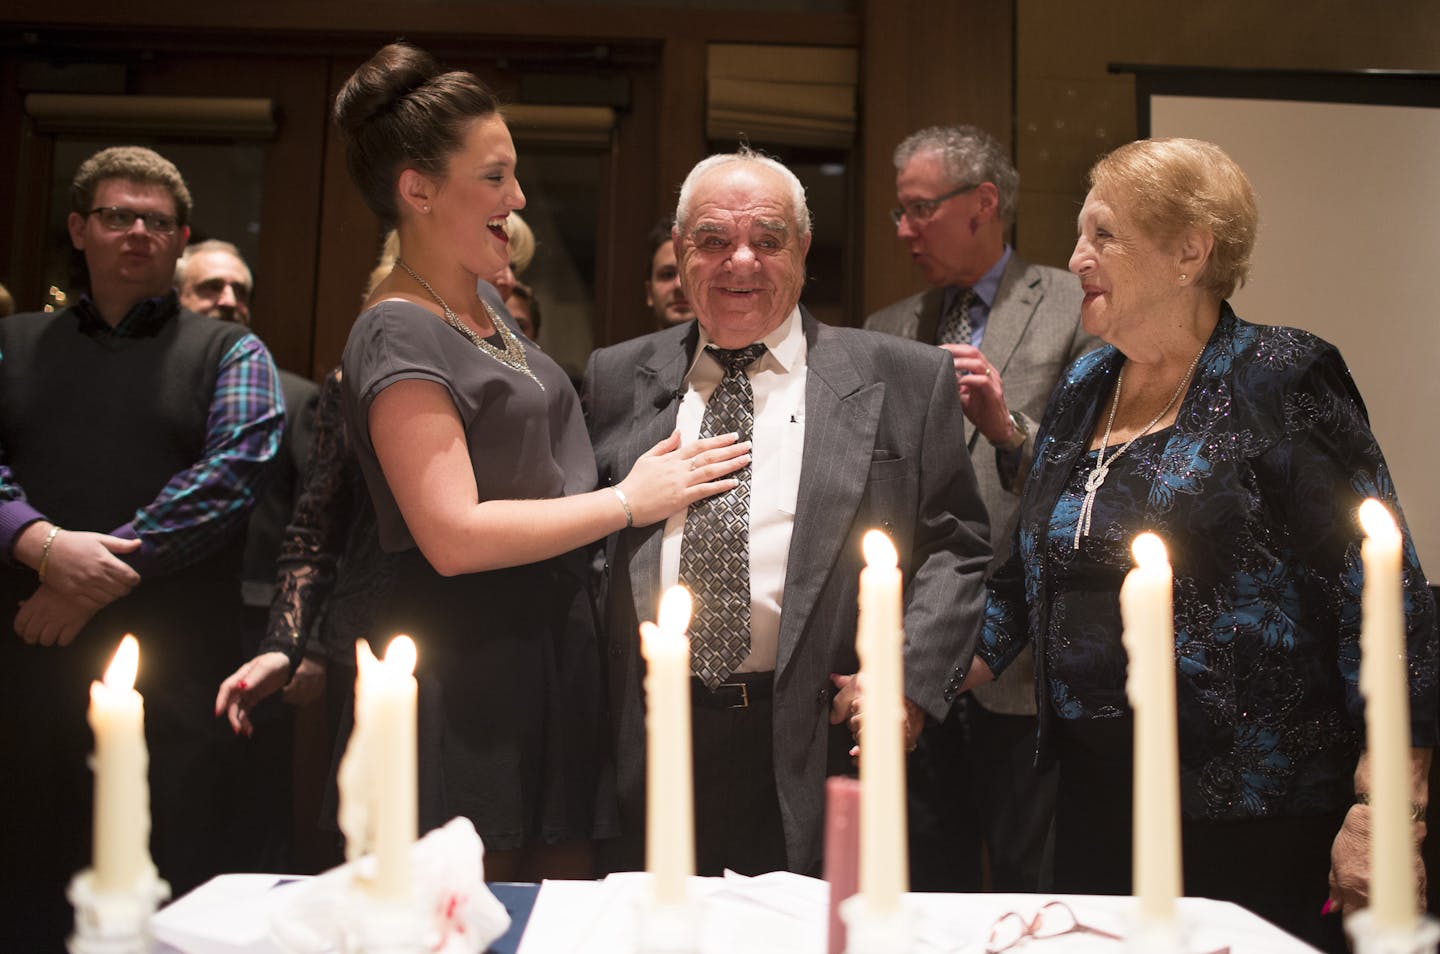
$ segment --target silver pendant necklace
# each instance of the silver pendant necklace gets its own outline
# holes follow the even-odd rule
[[[397,258],[395,264],[419,284],[442,309],[444,316],[444,321],[470,341],[476,348],[506,366],[526,375],[544,391],[544,385],[530,368],[523,345],[487,302],[481,302],[504,344],[503,350],[491,344],[462,322],[448,304],[433,288],[430,284],[401,259]]]
[[[1143,429],[1124,444],[1107,461],[1105,456],[1121,394],[1125,366],[1122,365],[1118,374],[1113,398],[1101,444],[1098,451],[1096,464],[1085,480],[1085,493],[1078,517],[1073,549],[1078,549],[1081,537],[1089,535],[1096,497],[1108,474],[1110,468],[1131,446],[1135,441],[1149,433],[1156,425],[1176,404],[1196,369],[1204,349],[1197,354],[1166,405],[1155,415]]]

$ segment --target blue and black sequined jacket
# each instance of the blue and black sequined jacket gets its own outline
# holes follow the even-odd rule
[[[1404,602],[1413,746],[1436,745],[1437,612],[1359,393],[1338,350],[1303,330],[1244,323],[1226,303],[1160,455],[1139,524],[1166,539],[1173,565],[1183,811],[1190,818],[1229,819],[1312,814],[1341,808],[1352,799],[1352,774],[1363,737],[1363,701],[1358,690],[1361,569],[1357,507],[1368,496],[1386,501],[1404,531]],[[998,673],[1030,639],[1036,642],[1040,764],[1054,760],[1054,721],[1069,691],[1044,665],[1053,583],[1052,546],[1073,539],[1074,524],[1057,505],[1086,446],[1123,356],[1108,345],[1075,361],[1053,395],[1039,430],[1011,558],[992,578],[979,655]]]

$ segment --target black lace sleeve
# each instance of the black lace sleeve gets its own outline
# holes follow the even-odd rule
[[[267,634],[259,650],[285,652],[295,665],[304,653],[335,582],[337,565],[342,555],[355,508],[355,481],[349,478],[352,459],[342,412],[339,368],[328,374],[321,389],[314,420],[312,441],[302,489],[283,537],[278,560],[277,590],[272,603]]]

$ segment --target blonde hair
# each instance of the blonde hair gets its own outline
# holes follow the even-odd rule
[[[518,213],[512,211],[506,218],[506,230],[510,239],[509,252],[510,263],[517,277],[527,269],[533,260],[537,245],[533,231]]]
[[[1089,187],[1114,205],[1152,239],[1168,244],[1189,229],[1201,229],[1213,236],[1214,246],[1196,284],[1224,300],[1246,282],[1258,227],[1258,212],[1253,189],[1244,172],[1219,146],[1202,140],[1175,138],[1136,141],[1119,147],[1098,161],[1088,174]]]
[[[377,263],[370,275],[362,296],[362,301],[368,300],[376,288],[390,273],[394,267],[395,261],[400,257],[400,247],[398,231],[394,228],[387,231]]]

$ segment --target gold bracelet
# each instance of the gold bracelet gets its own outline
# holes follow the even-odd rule
[[[45,582],[47,566],[51,551],[52,545],[57,535],[61,528],[57,525],[52,524],[51,528],[42,544],[42,552],[37,570],[37,574],[41,583]]]
[[[1410,820],[1417,823],[1425,820],[1425,806],[1413,801],[1409,803],[1410,807]],[[1369,792],[1355,792],[1355,803],[1368,806],[1371,804],[1371,797]]]
[[[608,487],[616,496],[621,503],[624,509],[626,517],[626,528],[633,528],[634,524],[633,515],[630,504],[625,494],[616,486]]]

